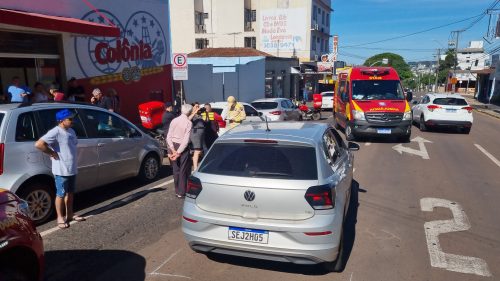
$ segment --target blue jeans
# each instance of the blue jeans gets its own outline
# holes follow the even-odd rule
[[[56,175],[55,178],[56,192],[56,196],[62,198],[64,198],[67,193],[73,193],[75,192],[76,182],[76,176],[60,176]]]

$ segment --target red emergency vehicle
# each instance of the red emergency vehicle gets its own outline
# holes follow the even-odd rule
[[[342,127],[345,131],[346,137],[350,141],[362,136],[396,136],[405,142],[409,141],[411,133],[411,109],[409,103],[411,96],[406,97],[405,93],[401,85],[399,77],[395,69],[391,67],[354,67],[343,72],[339,73],[338,83],[336,85],[334,99],[334,125],[338,128]]]

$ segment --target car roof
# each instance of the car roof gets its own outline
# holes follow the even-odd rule
[[[21,104],[19,103],[12,103],[8,104],[0,104],[0,111],[9,111],[17,108],[21,106]]]
[[[435,98],[454,98],[465,99],[464,97],[459,94],[449,93],[428,93],[429,96]]]
[[[219,102],[210,102],[209,104],[213,107],[218,108],[222,107],[222,108],[227,106],[228,103],[223,101]],[[250,104],[245,102],[237,102],[243,105],[247,105],[252,107],[252,108],[254,107]]]
[[[321,142],[324,131],[330,126],[324,123],[300,122],[272,122],[268,123],[270,131],[266,131],[267,127],[265,122],[253,122],[255,123],[242,124],[228,131],[219,138],[220,141],[226,141],[246,139],[262,139],[282,141],[299,142],[315,145],[319,142]]]
[[[285,98],[266,98],[264,99],[259,99],[252,101],[255,102],[276,102],[284,100],[289,100]]]

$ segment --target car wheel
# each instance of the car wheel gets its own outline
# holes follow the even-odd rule
[[[30,216],[36,225],[39,225],[47,221],[53,214],[54,208],[55,189],[53,185],[47,182],[39,182],[35,183],[32,183],[21,189],[19,196],[28,203]]]
[[[329,272],[341,272],[343,271],[345,267],[344,256],[345,241],[344,240],[344,230],[345,216],[342,223],[341,237],[340,238],[339,245],[339,249],[338,253],[337,258],[335,261],[331,262],[327,262],[323,264],[325,270]]]
[[[399,141],[402,143],[409,143],[410,141],[411,134],[410,134],[403,136],[399,138]]]
[[[424,118],[423,115],[420,117],[419,126],[420,131],[424,131],[428,130],[425,124]]]
[[[151,153],[144,158],[144,159],[141,165],[139,176],[140,180],[144,182],[150,182],[157,178],[158,174],[159,174],[160,164],[159,160],[157,156]]]
[[[467,134],[469,134],[471,130],[471,128],[469,127],[464,127],[466,128],[462,128],[462,133]]]
[[[346,140],[349,141],[355,141],[355,137],[352,131],[352,130],[351,126],[347,125],[346,124],[345,130]]]
[[[321,113],[319,112],[314,112],[312,115],[312,119],[315,121],[317,121],[321,119]]]

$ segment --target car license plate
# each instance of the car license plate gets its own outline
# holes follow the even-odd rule
[[[387,129],[385,128],[383,129],[377,129],[377,133],[380,134],[391,134],[391,129]]]
[[[233,227],[229,227],[228,234],[228,239],[230,240],[234,240],[253,243],[268,244],[268,240],[269,232],[264,230],[260,230],[241,228]]]
[[[446,112],[453,113],[454,113],[458,110],[454,109],[446,109]]]

